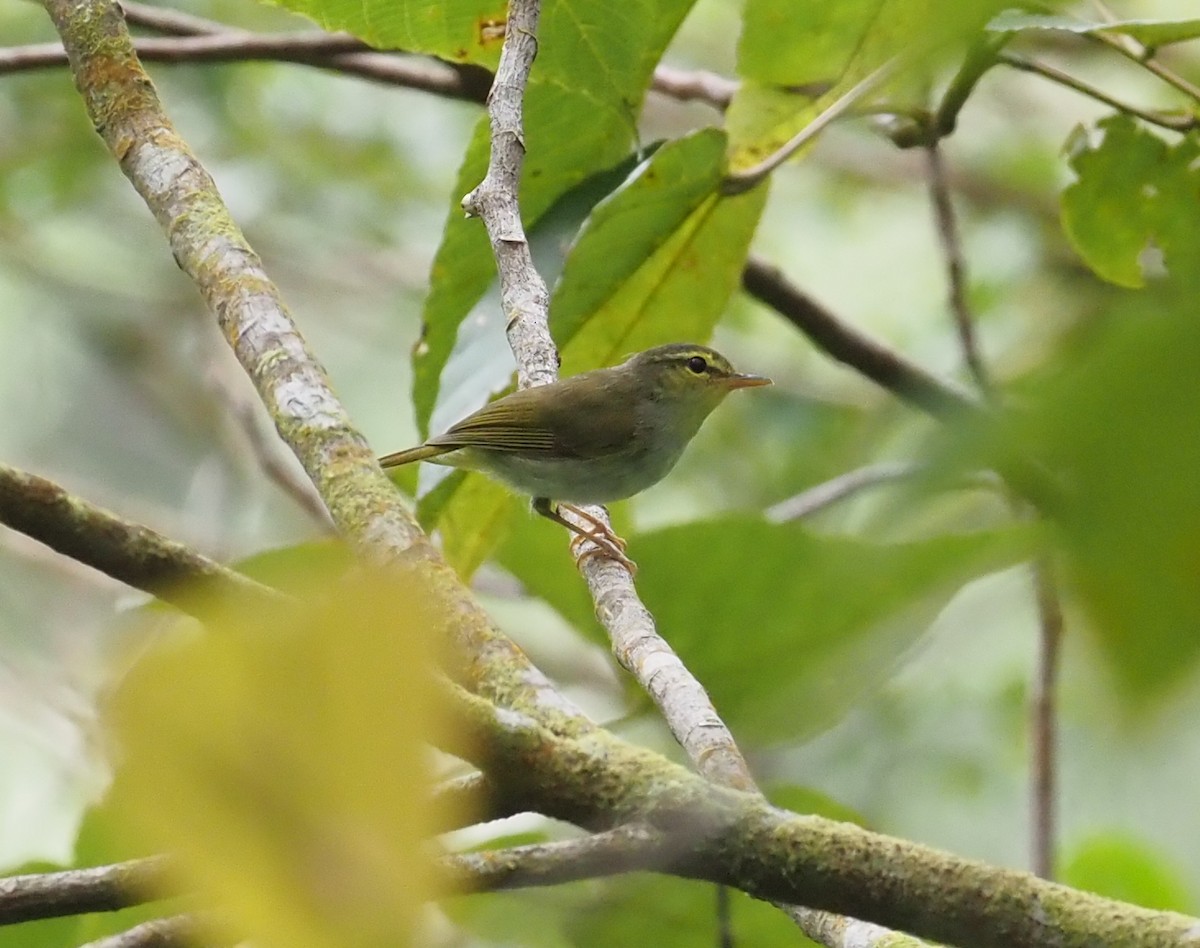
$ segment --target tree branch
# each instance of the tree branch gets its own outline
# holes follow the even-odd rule
[[[1067,888],[1022,872],[998,868],[819,817],[800,816],[772,807],[760,795],[721,788],[645,749],[629,745],[602,731],[581,740],[556,736],[527,717],[502,711],[457,688],[450,699],[464,728],[457,751],[485,770],[504,790],[542,813],[599,830],[641,822],[662,834],[662,846],[671,849],[670,873],[734,886],[762,899],[811,905],[842,915],[865,919],[938,942],[977,948],[1083,948],[1090,945],[1120,945],[1124,948],[1171,948],[1194,945],[1200,920],[1125,904]]]
[[[202,619],[210,614],[213,600],[240,602],[280,602],[279,593],[238,573],[145,526],[131,522],[71,494],[52,481],[0,464],[0,522],[33,538],[60,553]]]
[[[28,921],[68,916],[93,912],[113,911],[159,899],[168,888],[167,860],[163,857],[152,857],[107,866],[0,878],[0,926]]]
[[[942,420],[979,408],[978,401],[955,385],[938,379],[890,348],[840,319],[786,279],[779,269],[758,258],[750,257],[742,276],[743,289],[751,296],[776,310],[828,355],[854,369],[918,409]]]
[[[295,453],[325,503],[339,532],[367,562],[422,564],[431,591],[453,616],[464,663],[462,677],[498,703],[518,707],[567,732],[585,732],[594,727],[492,622],[430,544],[375,461],[375,455],[331,389],[325,370],[310,352],[279,293],[224,205],[211,178],[165,116],[153,85],[137,59],[124,21],[113,0],[45,0],[45,5],[63,41],[79,91],[95,128],[166,234],[175,260],[197,287],[242,366],[250,376],[281,437]]]
[[[181,914],[147,921],[124,932],[87,943],[79,948],[195,948],[201,928],[195,915]],[[206,948],[212,948],[211,932],[204,930]]]

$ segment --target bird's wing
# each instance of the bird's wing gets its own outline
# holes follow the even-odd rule
[[[553,383],[551,393],[535,389],[519,390],[494,401],[456,424],[443,434],[425,442],[430,447],[482,447],[532,456],[553,456],[559,458],[593,458],[616,453],[629,446],[631,428],[625,412],[613,405],[612,394],[604,376],[582,385],[586,378],[600,373],[587,373]]]

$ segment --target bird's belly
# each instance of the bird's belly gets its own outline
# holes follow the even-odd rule
[[[497,454],[488,458],[487,464],[479,466],[519,491],[533,496],[578,503],[605,503],[630,497],[661,479],[674,463],[674,458],[662,459],[665,463],[649,463],[645,457],[631,464],[631,458],[553,459],[523,457],[515,454]]]

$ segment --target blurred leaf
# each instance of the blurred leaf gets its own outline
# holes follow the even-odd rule
[[[116,699],[113,716],[124,755],[112,804],[123,822],[156,847],[177,853],[187,884],[227,911],[234,924],[257,944],[295,948],[408,943],[423,899],[431,895],[422,846],[431,826],[425,782],[427,744],[437,727],[428,687],[431,671],[424,644],[444,636],[444,624],[417,576],[358,574],[354,579],[310,589],[304,603],[253,616],[233,616],[188,641],[175,640],[135,668]]]
[[[625,356],[658,344],[677,341],[706,341],[739,281],[748,248],[766,198],[765,187],[731,199],[718,195],[724,171],[724,136],[716,130],[704,130],[665,145],[608,198],[596,206],[571,250],[551,304],[551,328],[562,351],[564,375],[621,361]]]
[[[348,32],[379,48],[434,55],[450,61],[467,62],[493,67],[498,63],[507,11],[505,0],[442,0],[438,3],[418,2],[414,0],[271,0],[279,5],[309,17],[328,30]]]
[[[1021,12],[1014,9],[1001,12],[986,27],[992,32],[1063,31],[1081,34],[1109,33],[1129,36],[1148,46],[1153,47],[1194,39],[1200,37],[1200,19],[1135,19],[1108,21],[1087,21],[1068,16],[1041,15]]]
[[[336,540],[317,540],[261,552],[231,564],[233,569],[258,582],[290,595],[303,595],[316,586],[330,582],[332,577],[342,575],[357,562],[346,544]]]
[[[1114,115],[1097,123],[1102,136],[1095,146],[1082,135],[1076,135],[1077,146],[1069,162],[1079,179],[1064,190],[1062,198],[1063,225],[1070,239],[1089,266],[1105,279],[1122,286],[1137,287],[1144,285],[1142,255],[1152,244],[1163,250],[1168,270],[1193,267],[1200,254],[1200,237],[1194,224],[1200,212],[1200,140],[1193,134],[1171,146],[1126,115]]]
[[[444,904],[450,918],[487,942],[517,944],[525,948],[605,948],[615,945],[653,945],[657,948],[685,948],[712,943],[716,937],[716,886],[657,875],[638,874],[606,880],[558,886],[552,889],[478,895],[447,900]],[[797,933],[794,923],[771,905],[732,890],[731,917],[737,944],[806,946],[813,944]]]
[[[1179,869],[1169,863],[1167,859],[1141,841],[1117,835],[1098,835],[1084,841],[1065,858],[1059,880],[1067,885],[1152,909],[1190,913],[1195,911],[1196,904]]]
[[[864,827],[869,825],[864,815],[815,789],[794,784],[777,784],[766,786],[764,793],[773,805],[803,815],[815,815]]]
[[[811,122],[813,118],[862,79],[896,56],[905,56],[905,72],[927,74],[935,61],[930,56],[953,54],[980,31],[990,18],[1007,4],[999,0],[974,0],[949,6],[936,0],[900,0],[827,3],[823,0],[748,0],[738,56],[738,73],[745,78],[734,97],[726,118],[730,134],[730,166],[734,171],[748,168],[770,156]],[[892,89],[912,83],[911,78],[891,80]]]
[[[524,134],[526,153],[520,198],[524,226],[531,227],[559,196],[597,171],[610,167],[630,151],[637,137],[636,122],[651,74],[672,35],[692,4],[692,0],[628,3],[616,7],[602,0],[567,0],[545,6],[539,27],[539,53],[524,100]],[[491,282],[496,270],[482,222],[462,217],[460,198],[483,180],[489,149],[487,116],[482,116],[476,128],[456,184],[450,214],[431,273],[431,290],[425,306],[423,336],[414,353],[414,404],[420,430],[425,434],[437,395],[440,376],[454,346],[460,324]]]
[[[931,540],[884,545],[836,536],[819,536],[796,524],[769,524],[756,519],[726,518],[639,535],[636,552],[641,568],[637,584],[661,632],[708,691],[732,729],[755,742],[799,739],[831,724],[893,667],[960,587],[968,581],[1017,561],[1024,545],[1019,534],[997,532],[941,536]]]
[[[1022,393],[1021,410],[1010,413],[1005,427],[993,433],[995,448],[1034,458],[1051,470],[1063,487],[1061,500],[1049,511],[1066,570],[1095,627],[1113,675],[1127,697],[1145,700],[1192,674],[1200,657],[1200,484],[1200,441],[1194,428],[1200,415],[1200,387],[1197,383],[1196,354],[1200,349],[1200,321],[1195,318],[1195,287],[1166,285],[1128,298],[1088,350],[1075,355],[1071,366],[1057,361],[1048,375]]]

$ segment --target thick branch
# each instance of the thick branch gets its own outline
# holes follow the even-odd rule
[[[210,176],[172,126],[134,52],[124,20],[113,0],[44,0],[69,56],[75,80],[94,126],[167,235],[174,258],[196,285],[268,410],[279,433],[298,458],[321,495],[341,535],[369,562],[420,562],[425,568],[431,596],[439,598],[453,617],[465,661],[464,678],[496,701],[523,709],[563,730],[582,731],[594,726],[560,694],[511,641],[496,630],[472,596],[438,556],[378,466],[372,451],[331,389],[326,373],[307,347],[279,293],[224,205]]]
[[[995,867],[823,818],[800,816],[770,806],[760,795],[720,788],[657,755],[600,732],[583,740],[557,737],[527,718],[502,712],[458,690],[452,700],[467,730],[461,752],[487,771],[497,784],[543,813],[601,830],[625,823],[645,822],[662,834],[662,847],[671,853],[670,873],[731,885],[760,898],[815,906],[843,915],[864,918],[935,941],[974,948],[1082,948],[1093,945],[1120,945],[1124,948],[1194,948],[1200,933],[1200,920],[1112,901],[1042,880],[1029,874]],[[641,851],[647,863],[654,853]]]
[[[96,569],[128,585],[147,592],[191,614],[204,619],[213,598],[229,601],[278,601],[277,593],[145,526],[130,522],[72,495],[52,481],[0,464],[0,522],[29,536],[60,553]]]

